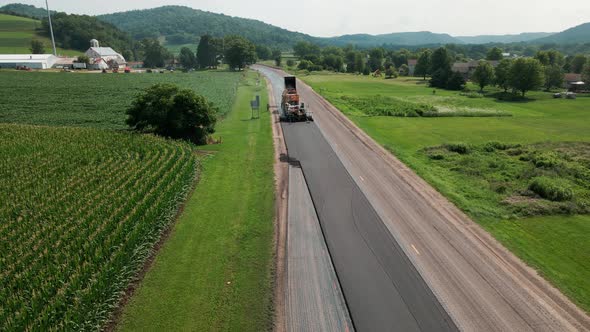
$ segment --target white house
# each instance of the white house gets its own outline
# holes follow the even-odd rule
[[[54,64],[58,61],[58,57],[50,54],[0,54],[0,68],[7,68],[26,67],[34,69],[47,69],[52,68]]]
[[[91,46],[85,53],[91,60],[91,64],[92,64],[98,69],[106,69],[110,67],[121,67],[125,66],[127,62],[123,56],[115,51],[109,47],[100,47],[99,42],[95,39],[90,40]]]

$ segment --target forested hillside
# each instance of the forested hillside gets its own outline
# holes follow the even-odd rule
[[[512,34],[504,35],[490,35],[468,36],[463,36],[455,37],[464,43],[471,44],[477,44],[500,43],[511,43],[528,42],[537,39],[547,37],[553,35],[553,33],[537,32],[531,33]]]
[[[93,16],[83,15],[71,15],[64,13],[52,14],[52,21],[56,42],[60,47],[84,51],[89,48],[89,40],[94,39],[100,40],[101,46],[108,46],[120,52],[124,50],[130,50],[132,47],[132,39],[127,33],[123,32],[110,23],[104,22]],[[49,27],[46,17],[43,21],[43,31],[49,36]]]
[[[348,44],[352,44],[359,47],[372,47],[384,45],[402,45],[407,46],[430,45],[437,44],[460,43],[462,42],[447,34],[440,34],[424,31],[422,32],[408,32],[374,35],[362,34],[346,35],[338,37],[326,38],[321,39],[322,43],[338,46],[343,46]]]
[[[585,23],[556,34],[543,38],[532,41],[538,43],[552,43],[563,44],[586,43],[590,43],[590,23]]]
[[[21,4],[17,3],[9,4],[4,6],[0,7],[0,12],[13,15],[22,16],[38,19],[43,19],[41,18],[47,17],[47,11],[42,8],[38,8],[32,5]],[[52,11],[52,15],[56,13],[55,11]]]
[[[167,44],[175,45],[196,43],[200,35],[209,34],[215,37],[221,37],[229,35],[240,35],[257,44],[289,49],[295,42],[303,40],[313,40],[314,38],[310,36],[276,27],[256,20],[233,17],[221,14],[217,14],[180,6],[166,6],[153,9],[132,11],[98,16],[101,20],[108,22],[129,33],[136,39],[165,37]]]

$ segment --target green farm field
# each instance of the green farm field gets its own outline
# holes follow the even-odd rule
[[[149,135],[130,134],[86,128],[44,127],[0,123],[0,202],[0,239],[0,331],[92,330],[107,321],[121,294],[140,269],[164,230],[173,222],[179,208],[193,186],[197,175],[198,163],[193,147],[188,144],[169,141]]]
[[[0,330],[89,330],[108,323],[124,292],[152,254],[154,245],[174,222],[178,221],[170,239],[166,242],[121,320],[120,329],[131,329],[139,322],[160,326],[206,327],[215,325],[221,328],[257,331],[270,328],[272,311],[271,296],[272,241],[274,208],[273,155],[270,120],[265,112],[259,120],[249,120],[249,99],[257,92],[266,101],[266,89],[254,84],[254,73],[245,82],[246,73],[208,72],[164,74],[96,74],[1,71],[0,134],[0,202],[11,202],[0,207],[0,234],[4,240],[0,245]],[[219,108],[218,137],[223,143],[210,146],[199,146],[125,131],[125,109],[140,89],[162,82],[173,83],[204,95]]]
[[[437,89],[435,94],[421,79],[411,78],[386,79],[343,74],[315,73],[301,78],[336,106],[369,135],[389,150],[489,231],[498,239],[568,295],[584,309],[590,312],[590,230],[590,95],[579,95],[577,100],[553,99],[550,92],[530,92],[528,100],[518,102],[500,101],[490,96],[481,97],[474,93],[465,94]],[[374,114],[395,114],[408,105],[433,107],[445,114],[433,117],[413,115],[395,116],[380,116]],[[493,88],[486,88],[489,94],[500,92]]]
[[[217,133],[224,143],[198,148],[208,156],[203,159],[201,179],[194,193],[188,202],[171,235],[125,310],[117,330],[126,331],[161,330],[196,331],[218,330],[223,331],[263,331],[271,329],[272,319],[271,295],[272,291],[271,278],[274,199],[273,144],[269,113],[261,112],[260,119],[251,120],[249,102],[256,94],[260,95],[262,104],[266,104],[267,94],[263,78],[260,85],[255,84],[256,73],[248,73],[248,80],[239,86],[235,107],[218,126]]]
[[[0,71],[0,122],[9,123],[19,123],[43,125],[94,127],[105,129],[125,129],[126,109],[131,103],[135,95],[145,88],[158,83],[173,83],[185,88],[193,89],[213,102],[220,110],[221,117],[231,109],[241,74],[226,72],[210,72],[147,74],[97,74],[93,73],[33,72]]]
[[[9,15],[4,14],[0,14],[0,54],[30,54],[31,39],[36,39],[41,40],[45,45],[46,53],[51,53],[51,40],[44,36],[39,35],[38,31],[41,27],[41,22],[33,19]],[[83,53],[75,50],[66,50],[59,48],[57,50],[59,55],[74,56],[82,54]]]

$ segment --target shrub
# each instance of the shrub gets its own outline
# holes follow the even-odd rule
[[[300,70],[307,70],[314,64],[307,60],[301,60],[299,63],[297,68]]]
[[[289,67],[293,67],[295,65],[295,61],[291,59],[290,59],[286,61],[286,65]]]
[[[455,152],[461,154],[467,154],[469,153],[471,149],[470,148],[467,144],[461,143],[452,143],[450,144],[445,144],[444,146],[447,150],[451,152]]]
[[[128,117],[126,123],[135,130],[143,131],[148,130],[165,137],[185,139],[197,144],[205,144],[208,136],[214,132],[217,109],[202,96],[196,94],[192,89],[180,89],[176,86],[171,84],[157,84],[147,89],[134,100],[131,106],[127,111]]]
[[[324,69],[323,66],[315,64],[311,64],[313,65],[310,65],[308,69],[310,70],[308,71],[322,71]]]
[[[560,163],[559,156],[552,152],[548,152],[546,153],[542,153],[533,155],[531,160],[535,166],[535,167],[540,168],[551,168],[556,166]]]
[[[458,72],[452,72],[450,75],[446,84],[446,88],[450,90],[454,90],[458,91],[463,89],[466,84],[466,81],[462,74]]]
[[[533,179],[529,186],[529,189],[543,198],[553,201],[567,201],[573,199],[573,191],[569,185],[565,181],[547,177],[543,176],[541,177],[537,177]]]
[[[434,154],[429,154],[428,157],[433,160],[444,160],[445,158],[445,156],[443,154],[439,153],[432,153]]]

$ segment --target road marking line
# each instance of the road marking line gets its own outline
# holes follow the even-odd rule
[[[362,180],[361,181],[365,182],[364,181],[366,180],[361,176],[358,177]]]
[[[420,255],[420,253],[416,247],[415,248],[414,244],[411,244],[411,246],[418,255]]]

